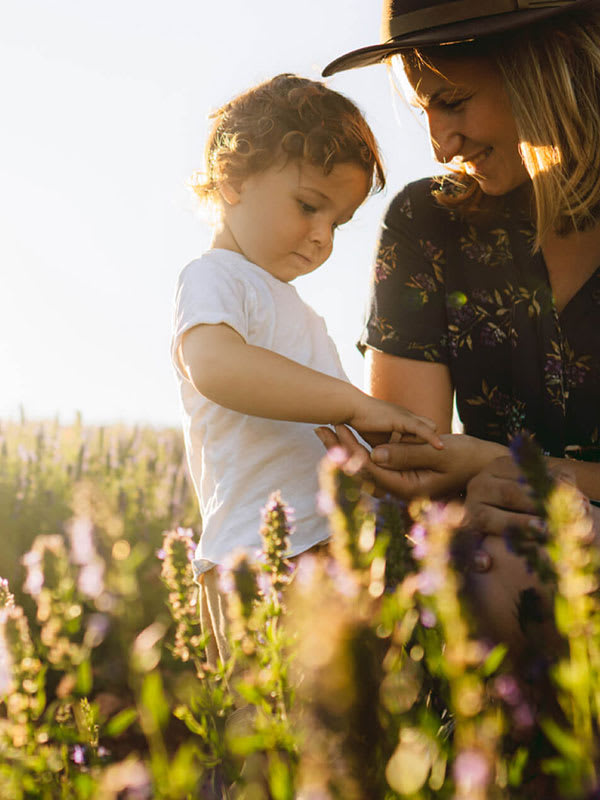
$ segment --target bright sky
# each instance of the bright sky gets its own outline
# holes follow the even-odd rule
[[[321,68],[340,53],[378,40],[380,0],[229,0],[220,3],[213,0],[4,0],[0,28],[0,71],[2,75],[2,129],[0,133],[0,381],[0,419],[16,415],[21,403],[28,417],[55,417],[68,423],[78,409],[86,422],[179,424],[178,396],[168,354],[173,291],[179,270],[207,247],[211,231],[198,217],[185,180],[201,164],[208,113],[236,93],[279,72],[290,71],[319,80]],[[362,386],[362,359],[353,346],[360,328],[378,222],[394,192],[406,182],[435,170],[423,126],[392,92],[385,67],[377,66],[335,75],[328,83],[360,105],[380,142],[388,170],[389,189],[369,201],[338,235],[332,258],[315,273],[296,282],[300,293],[326,320],[351,380]]]

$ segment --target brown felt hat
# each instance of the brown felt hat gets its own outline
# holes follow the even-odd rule
[[[337,72],[381,62],[392,54],[417,47],[446,44],[471,40],[516,29],[558,15],[600,6],[600,0],[384,0],[381,42],[349,52],[339,57],[326,66],[322,74],[326,77]]]

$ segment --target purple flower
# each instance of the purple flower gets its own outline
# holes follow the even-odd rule
[[[69,532],[71,541],[71,556],[73,563],[80,565],[85,565],[89,563],[94,559],[96,554],[93,541],[93,524],[90,519],[83,517],[77,517],[72,522],[69,528]]]
[[[450,322],[459,327],[466,327],[474,321],[476,315],[473,307],[467,304],[465,304],[459,307],[453,306],[448,307],[448,315]]]
[[[516,705],[521,700],[521,692],[517,682],[513,676],[505,674],[496,677],[494,681],[494,690],[500,698],[510,705]]]
[[[22,563],[26,567],[27,571],[26,579],[23,585],[23,590],[34,597],[39,595],[44,584],[44,576],[41,568],[42,558],[40,553],[32,550],[25,554],[22,559]]]
[[[332,580],[339,594],[349,598],[354,598],[358,595],[359,588],[356,581],[348,571],[342,568],[338,562],[332,560],[327,563],[326,569],[329,576]]]
[[[418,591],[425,596],[429,596],[435,593],[442,585],[442,577],[439,572],[435,572],[432,570],[426,570],[418,574]]]
[[[322,489],[318,491],[316,498],[316,506],[319,513],[324,516],[328,516],[335,511],[336,507],[334,500],[328,492]]]
[[[494,346],[502,342],[506,337],[504,332],[500,328],[489,325],[482,326],[480,333],[480,342],[485,346]]]
[[[84,638],[85,645],[92,648],[97,647],[104,639],[109,628],[110,624],[109,618],[105,614],[95,613],[90,616],[87,626]]]
[[[78,765],[84,765],[86,762],[86,756],[84,747],[79,744],[75,744],[71,750],[70,757],[73,762]]]
[[[434,280],[432,276],[428,274],[424,273],[419,273],[412,276],[411,280],[413,286],[426,292],[434,292],[436,289],[436,285]]]
[[[327,458],[333,466],[342,467],[345,465],[348,460],[349,454],[342,446],[337,446],[332,448],[327,451]]]
[[[0,627],[0,697],[4,697],[9,691],[12,685],[13,669],[13,665],[11,653],[4,634],[4,627]],[[3,609],[0,613],[0,620],[3,624],[6,617],[7,611]]]
[[[296,562],[297,563],[295,575],[296,584],[304,588],[308,587],[313,581],[317,564],[317,558],[313,555],[309,553],[305,553],[298,558]]]
[[[466,749],[459,753],[454,763],[453,770],[454,777],[457,784],[463,791],[475,790],[484,788],[488,783],[490,775],[490,770],[487,758],[482,752],[476,749]]]
[[[103,581],[105,565],[101,559],[97,558],[91,562],[84,565],[79,572],[78,581],[78,590],[92,598],[96,598],[100,596],[104,589],[104,585]]]
[[[436,624],[437,618],[434,612],[427,608],[421,609],[420,620],[422,625],[427,628],[433,628]]]
[[[561,360],[558,356],[552,355],[548,355],[544,366],[544,370],[546,381],[553,383],[558,383],[562,380],[563,374],[563,365]]]
[[[259,572],[257,576],[257,585],[260,593],[264,596],[270,593],[272,587],[272,583],[271,578],[269,574],[265,572]]]
[[[513,719],[516,727],[522,729],[527,729],[533,727],[535,720],[534,714],[531,708],[527,703],[523,702],[516,707],[513,712]]]
[[[421,560],[427,555],[427,541],[426,529],[420,524],[414,524],[410,533],[410,539],[413,543],[413,554],[416,559]]]
[[[235,588],[235,583],[231,569],[224,565],[218,565],[217,567],[219,588],[222,593],[228,595],[234,592]]]

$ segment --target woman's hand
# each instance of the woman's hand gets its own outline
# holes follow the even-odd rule
[[[468,483],[465,501],[467,524],[485,535],[502,536],[508,528],[516,528],[538,532],[544,529],[543,521],[537,514],[530,487],[523,480],[523,476],[513,459],[509,457],[501,457],[488,464]],[[575,470],[564,460],[550,467],[550,473],[557,480],[576,486]],[[590,513],[590,503],[583,493],[578,492],[580,501],[585,508],[586,513]]]
[[[357,442],[351,431],[344,426],[336,426],[335,433],[328,428],[318,428],[318,435],[327,448],[341,444],[361,465],[361,469],[374,483],[379,493],[389,493],[404,499],[422,495],[441,497],[462,491],[470,479],[491,460],[506,453],[507,449],[501,445],[460,434],[447,434],[440,437],[444,445],[444,450],[436,450],[428,444],[403,441],[399,443],[391,442],[375,448],[371,454]]]
[[[540,530],[542,525],[542,519],[537,515],[530,488],[522,479],[522,474],[512,457],[501,457],[493,461],[485,467],[474,477],[468,483],[465,503],[468,525],[485,535],[501,536],[509,528]]]

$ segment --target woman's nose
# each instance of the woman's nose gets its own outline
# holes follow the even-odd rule
[[[447,163],[461,153],[464,137],[457,128],[452,119],[448,114],[436,109],[431,109],[427,111],[430,136],[433,149],[436,160],[442,163]]]

